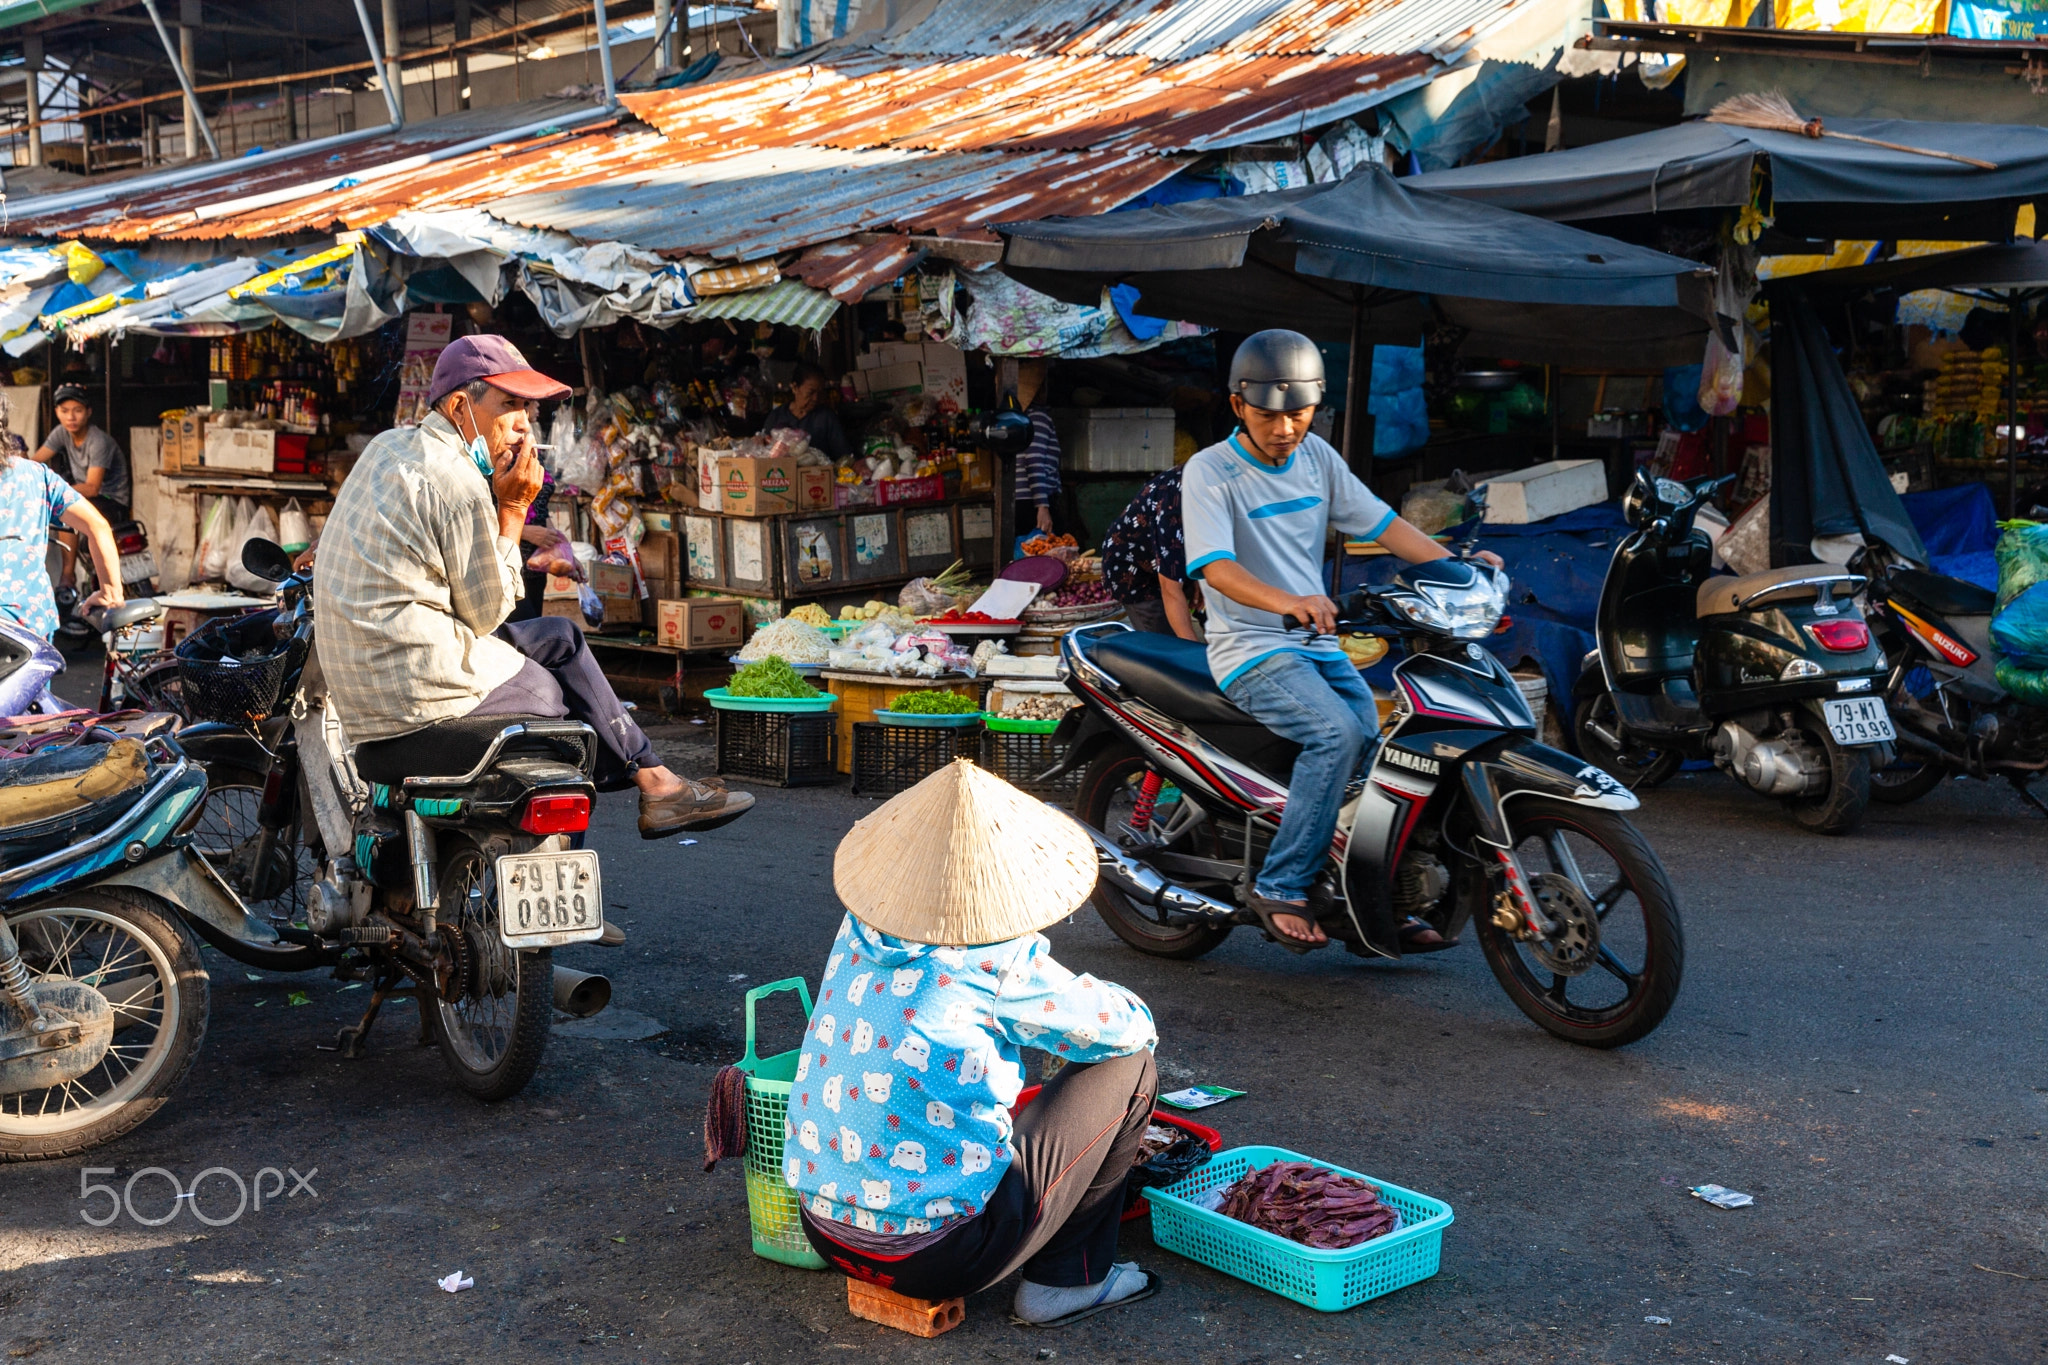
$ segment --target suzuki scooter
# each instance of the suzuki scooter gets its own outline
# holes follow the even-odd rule
[[[1711,575],[1711,541],[1694,526],[1695,514],[1730,477],[1682,483],[1638,473],[1623,508],[1633,532],[1617,547],[1605,577],[1597,614],[1598,649],[1586,656],[1573,698],[1573,738],[1580,753],[1634,789],[1657,785],[1691,758],[1706,758],[1760,794],[1781,799],[1797,824],[1814,832],[1844,835],[1859,825],[1871,794],[1871,772],[1892,763],[1895,733],[1880,691],[1886,663],[1854,599],[1865,578],[1838,566],[1816,562],[1736,577]]]
[[[1495,633],[1505,604],[1506,578],[1487,566],[1446,559],[1408,567],[1388,586],[1360,589],[1344,603],[1337,629],[1395,640],[1406,652],[1393,671],[1398,694],[1381,742],[1341,808],[1328,859],[1308,894],[1308,914],[1358,956],[1402,958],[1401,926],[1412,916],[1432,925],[1452,947],[1471,924],[1497,981],[1521,1010],[1550,1033],[1585,1046],[1616,1047],[1648,1035],[1664,1017],[1679,990],[1684,952],[1676,897],[1654,852],[1623,816],[1638,800],[1604,771],[1535,741],[1536,722],[1512,675],[1479,641]],[[1298,747],[1238,708],[1215,683],[1202,645],[1113,623],[1074,630],[1062,642],[1062,676],[1084,703],[1072,709],[1053,737],[1064,758],[1052,775],[1086,766],[1074,812],[1098,844],[1099,879],[1092,903],[1110,928],[1138,951],[1170,959],[1198,958],[1255,917],[1243,906],[1283,815]]]

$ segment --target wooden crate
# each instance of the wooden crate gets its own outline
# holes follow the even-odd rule
[[[840,773],[851,774],[854,724],[875,721],[875,710],[889,708],[894,699],[912,692],[934,690],[956,690],[973,697],[979,702],[986,700],[987,681],[960,678],[941,680],[885,677],[873,674],[826,670],[821,671],[817,685],[839,697],[835,711],[838,740],[837,766]]]

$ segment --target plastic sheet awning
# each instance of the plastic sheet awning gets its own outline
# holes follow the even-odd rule
[[[1828,120],[1828,129],[1993,162],[1995,170],[1834,138],[1774,132],[1696,121],[1583,147],[1427,173],[1404,184],[1553,220],[1569,222],[1742,207],[1753,201],[1753,172],[1761,165],[1768,173],[1768,195],[1778,229],[1799,237],[2002,241],[2012,235],[2017,206],[2048,196],[2048,127],[1865,119]]]
[[[1366,343],[1412,344],[1419,333],[1447,322],[1467,329],[1466,350],[1557,363],[1657,365],[1696,361],[1704,343],[1709,271],[1696,263],[1567,226],[1409,187],[1376,167],[1336,182],[1251,196],[1198,200],[1097,217],[1003,224],[1005,272],[1032,288],[1070,302],[1094,303],[1108,284],[1131,283],[1146,314],[1242,331],[1285,326],[1326,342],[1350,341],[1355,320]]]

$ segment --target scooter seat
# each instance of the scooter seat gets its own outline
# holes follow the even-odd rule
[[[1705,579],[1697,589],[1696,614],[1701,617],[1738,612],[1769,591],[1787,589],[1787,585],[1799,585],[1798,590],[1780,593],[1787,597],[1817,597],[1823,583],[1854,584],[1862,577],[1835,565],[1814,563],[1789,566],[1736,577],[1722,576]]]
[[[147,764],[142,744],[130,738],[105,745],[74,745],[16,758],[0,759],[0,840],[40,836],[55,822],[89,821],[125,808],[141,790],[147,778]]]
[[[1136,631],[1115,631],[1084,638],[1083,646],[1098,665],[1141,698],[1172,718],[1191,724],[1259,725],[1257,721],[1233,704],[1215,683],[1203,645],[1171,635]]]
[[[507,727],[522,724],[561,727],[569,723],[558,717],[501,714],[485,716],[467,716],[443,721],[391,739],[361,743],[355,747],[353,757],[358,774],[366,780],[390,786],[400,785],[407,778],[466,776],[484,759],[491,745]],[[515,741],[511,748],[555,747],[552,742],[542,741],[539,745]]]
[[[1936,613],[1946,616],[1989,616],[1994,610],[1997,598],[1994,592],[1963,580],[1910,568],[1901,568],[1890,571],[1889,581],[1902,595]]]

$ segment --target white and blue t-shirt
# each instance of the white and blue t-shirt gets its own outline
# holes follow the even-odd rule
[[[1184,467],[1182,494],[1187,569],[1192,578],[1217,560],[1233,559],[1266,585],[1299,595],[1327,594],[1322,561],[1329,527],[1369,540],[1377,538],[1396,518],[1395,512],[1351,473],[1336,450],[1314,434],[1306,436],[1283,465],[1271,466],[1258,459],[1238,432],[1227,440],[1199,451]],[[1290,651],[1335,660],[1345,659],[1336,636],[1285,631],[1278,614],[1249,607],[1214,591],[1205,594],[1209,664],[1218,685],[1225,688],[1247,669],[1273,655]]]
[[[949,948],[915,943],[882,933],[848,914],[831,950],[789,1098],[784,1175],[813,1217],[886,1237],[927,1235],[982,1212],[1012,1162],[1010,1111],[1024,1082],[1020,1047],[1036,1048],[1075,1062],[1094,1062],[1156,1046],[1156,1030],[1146,1005],[1119,986],[1061,967],[1041,933],[981,947]]]

